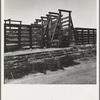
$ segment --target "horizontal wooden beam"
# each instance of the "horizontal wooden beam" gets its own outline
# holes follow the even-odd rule
[[[10,20],[13,22],[21,22],[23,21],[14,20]]]
[[[77,27],[74,29],[81,30],[96,30],[96,28],[81,28]]]
[[[59,13],[53,12],[49,12],[49,14],[55,14],[59,15]]]
[[[5,23],[7,24],[3,24],[6,25],[8,27],[19,27],[19,24],[13,24]]]
[[[41,24],[31,24],[33,28],[34,27],[41,28],[42,27]]]
[[[47,20],[47,17],[41,16],[41,18],[46,18]]]
[[[71,12],[73,11],[67,10],[59,9],[59,11],[67,12]]]
[[[59,16],[53,15],[46,14],[46,16],[57,17]]]
[[[13,20],[9,19],[7,20],[3,20],[6,21],[17,22],[21,22],[23,21]]]
[[[36,22],[41,22],[41,19],[36,19],[35,18]]]
[[[8,20],[3,20],[6,21],[11,21],[11,19],[6,19]]]
[[[31,26],[32,25],[32,27],[42,28],[40,27],[42,27],[41,24],[36,25],[34,24],[28,25],[21,24],[21,26],[22,27],[26,27],[30,28]],[[4,24],[8,27],[19,27],[20,25],[18,24]]]

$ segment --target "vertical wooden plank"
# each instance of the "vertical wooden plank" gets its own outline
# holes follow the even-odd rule
[[[71,22],[71,12],[69,12],[69,42],[73,41],[72,40],[72,36],[71,29],[71,24],[70,26]]]
[[[18,49],[21,49],[21,22],[18,28]]]
[[[48,44],[49,39],[48,35],[49,31],[48,26],[49,28],[49,22],[50,18],[49,20],[49,15],[47,15],[47,19],[48,21],[47,25],[46,38],[46,42],[45,40],[46,44],[46,47],[49,48],[49,42]]]
[[[4,29],[4,52],[8,51],[6,49],[6,22],[5,20]]]
[[[83,34],[84,30],[82,28],[82,44],[84,44],[84,39]]]
[[[71,18],[71,28],[72,38],[72,42],[75,42],[76,34],[77,34],[73,24],[72,17]]]
[[[90,32],[88,28],[88,44],[90,43],[89,36],[90,33],[89,32]]]
[[[41,48],[45,47],[44,46],[44,38],[43,31],[44,33],[43,24],[43,18],[41,16],[41,27],[42,25],[41,30]]]
[[[93,44],[95,44],[95,30],[93,30]]]
[[[32,50],[32,23],[30,26],[30,47]]]
[[[9,25],[11,25],[11,19],[9,19]],[[9,27],[10,29],[10,34],[11,32],[11,26]]]
[[[61,11],[59,9],[59,31],[58,36],[59,34],[59,40],[61,36]],[[59,47],[60,45],[60,39],[59,41]]]
[[[97,41],[96,42],[97,38],[97,30],[94,30],[94,35],[95,39],[94,37],[95,45]]]
[[[75,43],[78,44],[78,34],[77,29],[74,29],[74,31]]]
[[[9,27],[10,33],[9,33],[10,35],[12,31],[11,30],[11,26],[12,28],[11,23],[11,19],[9,19]]]

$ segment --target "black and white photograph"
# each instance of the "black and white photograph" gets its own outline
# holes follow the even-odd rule
[[[16,85],[20,85],[22,86],[27,85],[35,87],[35,85],[54,86],[66,86],[66,87],[70,86],[79,85],[83,86],[85,85],[96,86],[95,91],[97,90],[98,80],[98,72],[99,72],[97,60],[98,60],[98,22],[98,0],[2,0],[2,9],[3,15],[2,22],[2,26],[3,31],[2,36],[2,63],[2,69],[3,85],[8,86],[13,85],[16,89]],[[98,100],[96,96],[92,95],[85,100]],[[41,100],[39,99],[33,99],[36,100]],[[17,100],[16,98],[12,100]],[[58,100],[61,100],[60,97]],[[61,99],[64,100],[68,100],[66,99]],[[50,99],[53,100],[55,99]],[[84,99],[79,99],[82,100]]]
[[[4,83],[7,84],[96,84],[96,43],[97,30],[96,7],[96,1],[94,0],[84,0],[86,1],[78,0],[63,0],[59,1],[57,0],[53,1],[43,0],[25,0],[23,3],[23,0],[5,0],[4,5],[4,61]],[[57,2],[57,7],[56,5]]]

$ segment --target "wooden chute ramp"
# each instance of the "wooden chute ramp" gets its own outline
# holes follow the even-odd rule
[[[29,25],[22,24],[22,21],[12,20],[11,19],[5,20],[4,27],[4,46],[5,52],[20,50],[24,49],[45,48],[59,48],[68,47],[72,44],[95,44],[96,42],[96,29],[90,28],[74,28],[71,14],[72,12],[72,11],[60,9],[58,9],[58,12],[48,12],[45,16],[41,16],[40,19],[36,19],[34,23]]]

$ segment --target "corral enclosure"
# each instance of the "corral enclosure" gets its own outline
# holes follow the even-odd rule
[[[11,19],[5,20],[4,29],[4,42],[5,52],[21,50],[25,49],[46,48],[50,48],[57,47],[55,48],[69,47],[72,43],[80,45],[83,44],[96,44],[96,29],[94,28],[80,28],[74,27],[71,15],[71,11],[67,10],[58,9],[58,13],[54,12],[47,12],[49,13],[45,15],[47,16],[41,16],[41,18],[36,20],[34,23],[35,24],[27,25],[22,24],[22,21],[12,20]]]

